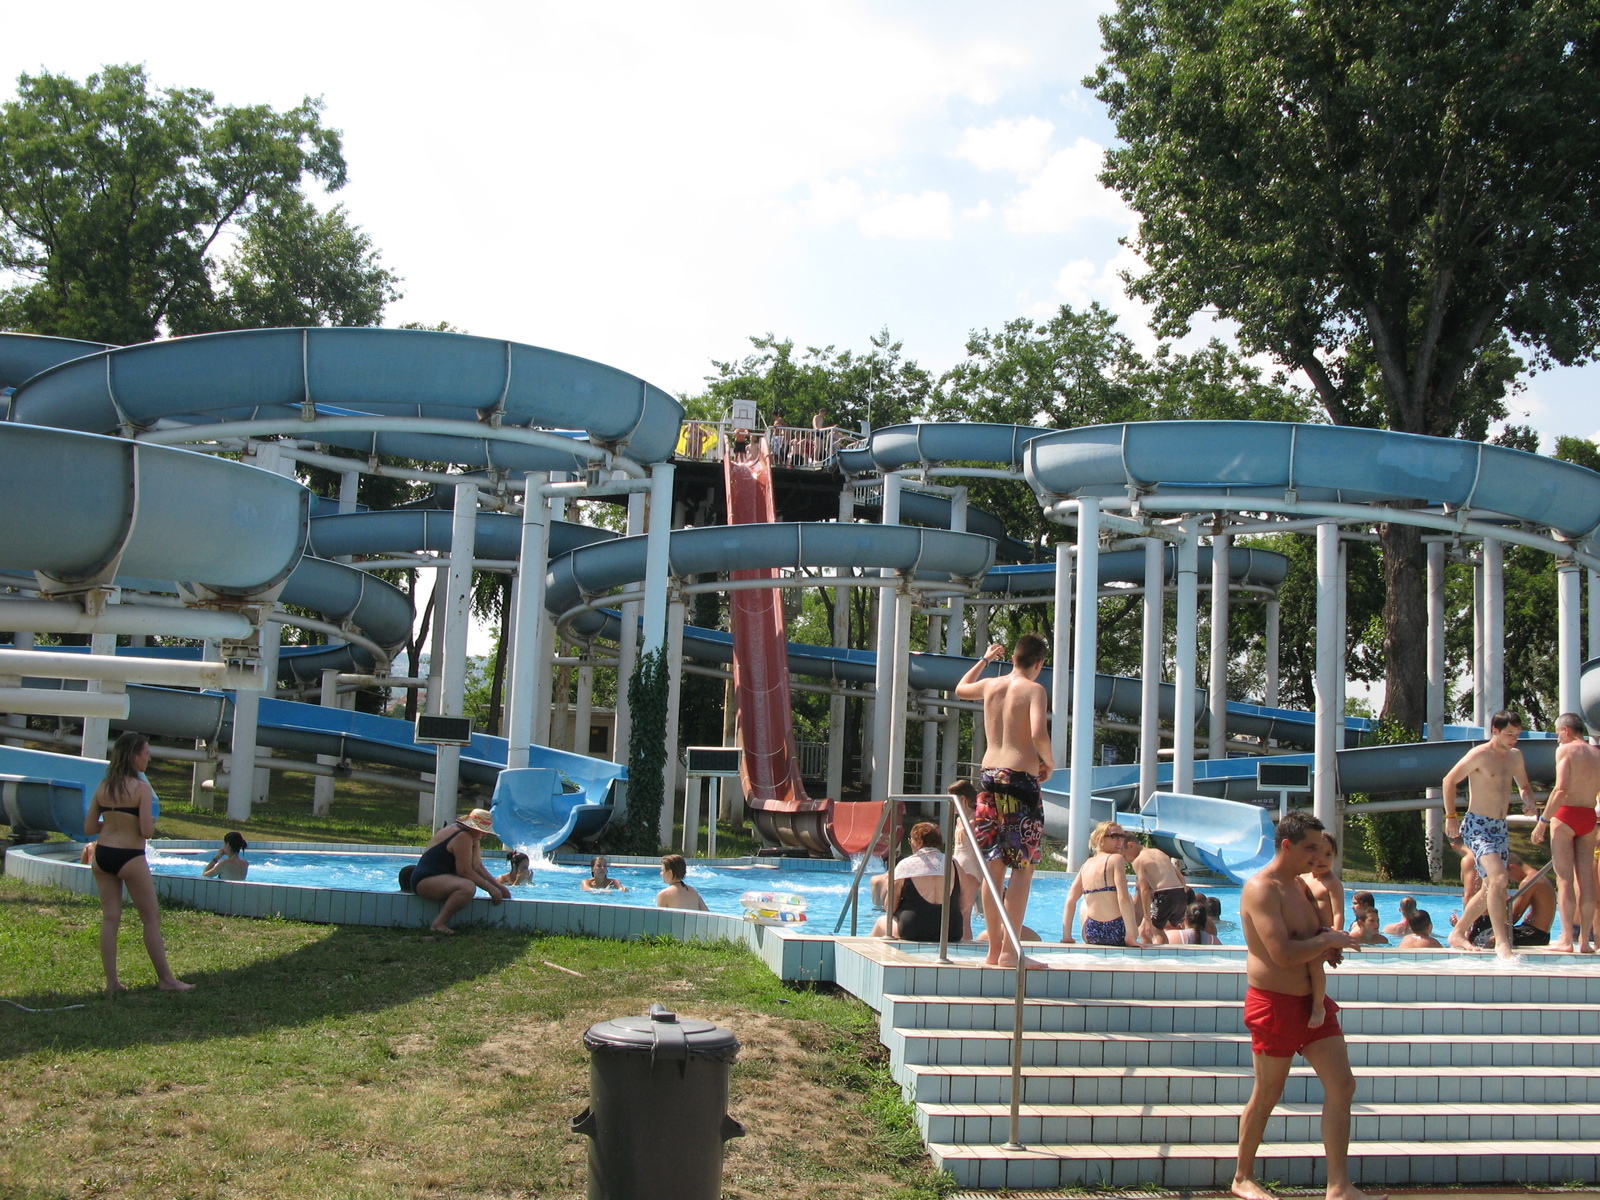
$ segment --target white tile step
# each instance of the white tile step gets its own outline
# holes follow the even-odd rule
[[[1452,1024],[1463,1027],[1425,1030],[1446,1037],[1504,1034],[1508,1036],[1549,1036],[1600,1035],[1600,1006],[1585,1004],[1550,1004],[1529,1008],[1494,1006],[1477,1007],[1445,1002],[1340,1001],[1343,1023],[1354,1032],[1399,1035],[1426,1032],[1417,1026]],[[1044,997],[1025,1001],[1024,1029],[1032,1030],[1069,1019],[1067,1013],[1082,1013],[1082,1032],[1143,1032],[1131,1029],[1136,1014],[1148,1013],[1152,1023],[1167,1027],[1160,1032],[1214,1032],[1225,1022],[1222,1032],[1242,1032],[1242,1007],[1209,1000],[1172,1000],[1134,1004],[1126,1000]],[[909,1027],[915,1005],[946,1008],[944,1029],[1010,1032],[1014,1018],[1014,1003],[1006,998],[925,996],[886,993],[883,1010],[898,1025]],[[1393,1024],[1394,1029],[1367,1028],[1374,1025]]]
[[[1422,1102],[1467,1104],[1600,1102],[1600,1067],[1566,1067],[1557,1072],[1486,1073],[1479,1067],[1354,1067],[1358,1103],[1389,1103],[1415,1095]],[[1229,1103],[1241,1107],[1250,1093],[1254,1075],[1251,1067],[1052,1067],[1028,1067],[1023,1078],[1023,1099],[1029,1103],[1052,1103],[1051,1096],[1077,1097],[1076,1102],[1094,1107],[1132,1094],[1141,1105],[1152,1094],[1172,1103]],[[999,1102],[1010,1095],[1010,1066],[959,1066],[904,1064],[896,1068],[897,1077],[909,1086],[912,1100],[936,1104],[953,1091],[970,1094],[972,1103]],[[1298,1064],[1289,1072],[1284,1095],[1287,1102],[1317,1102],[1322,1094],[1313,1069]]]
[[[1400,1035],[1348,1034],[1346,1038],[1352,1066],[1558,1067],[1600,1065],[1600,1036],[1576,1035],[1544,1040],[1502,1035]],[[1027,1065],[1093,1066],[1242,1065],[1250,1061],[1250,1039],[1243,1034],[1034,1031],[1024,1033],[1024,1057]],[[997,1065],[1007,1061],[1011,1048],[1011,1032],[896,1028],[892,1033],[906,1059],[944,1065]]]
[[[1001,1145],[967,1146],[931,1142],[927,1147],[936,1167],[950,1171],[959,1185],[989,1188],[1042,1188],[1081,1184],[1120,1187],[1141,1183],[1180,1188],[1226,1188],[1235,1168],[1234,1146],[1207,1145],[1112,1146],[1058,1143],[1007,1150]],[[1429,1142],[1351,1142],[1350,1164],[1352,1179],[1368,1189],[1417,1185],[1563,1182],[1574,1179],[1594,1179],[1600,1171],[1600,1141],[1529,1141],[1482,1144],[1465,1153],[1454,1145],[1443,1150]],[[1262,1143],[1257,1158],[1257,1177],[1291,1187],[1317,1186],[1325,1182],[1322,1156],[1297,1143]]]
[[[1409,1141],[1434,1143],[1443,1153],[1459,1144],[1473,1151],[1486,1142],[1577,1139],[1600,1130],[1600,1104],[1377,1104],[1358,1102],[1352,1106],[1352,1139],[1369,1142],[1391,1134]],[[1023,1104],[1019,1113],[1022,1140],[1126,1145],[1235,1143],[1241,1105],[1053,1105]],[[916,1119],[931,1141],[956,1144],[1003,1142],[1009,1134],[1009,1104],[918,1104]],[[1265,1140],[1311,1147],[1320,1141],[1320,1102],[1280,1103],[1269,1117]]]

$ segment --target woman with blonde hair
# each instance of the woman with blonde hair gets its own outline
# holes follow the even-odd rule
[[[1089,840],[1093,856],[1082,865],[1069,891],[1063,918],[1063,943],[1073,943],[1072,926],[1080,898],[1085,906],[1083,926],[1084,942],[1093,945],[1138,946],[1137,934],[1138,922],[1127,886],[1127,860],[1122,851],[1134,840],[1114,821],[1105,821],[1094,827]]]
[[[146,840],[154,835],[153,790],[142,775],[150,760],[149,739],[131,730],[122,734],[113,745],[104,777],[94,793],[84,823],[84,833],[95,839],[91,867],[102,905],[100,947],[108,995],[127,990],[118,979],[117,955],[124,886],[141,919],[145,948],[156,971],[160,990],[187,991],[195,986],[175,978],[167,962],[160,924],[160,911],[146,855]]]

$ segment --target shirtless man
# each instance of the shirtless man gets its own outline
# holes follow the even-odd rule
[[[1600,750],[1587,743],[1585,722],[1579,714],[1569,712],[1560,715],[1555,726],[1558,739],[1555,785],[1531,835],[1533,844],[1542,844],[1548,831],[1558,890],[1562,932],[1553,949],[1582,953],[1594,953],[1596,906],[1595,873],[1587,868],[1593,859],[1596,840],[1596,797],[1600,790]]]
[[[1520,793],[1527,815],[1534,816],[1537,810],[1524,759],[1516,744],[1521,733],[1520,718],[1508,711],[1500,711],[1491,718],[1489,740],[1468,751],[1443,779],[1443,801],[1446,835],[1453,838],[1458,832],[1474,855],[1475,867],[1482,882],[1449,936],[1449,946],[1459,950],[1474,950],[1468,934],[1486,904],[1499,957],[1508,959],[1514,956],[1509,932],[1507,858],[1509,851],[1507,816],[1513,782]],[[1463,781],[1467,783],[1469,795],[1468,811],[1463,821],[1455,812],[1456,792]]]
[[[668,854],[661,858],[661,877],[665,887],[658,892],[656,899],[656,907],[699,911],[710,911],[698,891],[685,882],[687,866],[684,857],[678,854]]]
[[[1320,960],[1336,966],[1341,951],[1357,949],[1356,940],[1341,930],[1324,927],[1319,911],[1298,876],[1310,870],[1324,831],[1321,822],[1305,810],[1295,810],[1277,823],[1278,850],[1273,860],[1244,886],[1240,900],[1240,918],[1246,941],[1248,986],[1244,1006],[1244,1023],[1251,1033],[1255,1079],[1252,1093],[1241,1116],[1237,1166],[1230,1192],[1243,1200],[1272,1200],[1272,1194],[1255,1178],[1255,1157],[1269,1117],[1281,1095],[1296,1052],[1313,1067],[1323,1088],[1322,1132],[1327,1172],[1327,1200],[1371,1200],[1349,1179],[1347,1158],[1355,1083],[1335,1004],[1324,1001],[1326,1017],[1319,1027],[1309,1027],[1311,982],[1309,964]]]
[[[995,643],[964,676],[955,689],[957,698],[982,701],[987,739],[974,818],[977,849],[996,891],[1004,894],[1006,911],[1014,927],[1021,930],[1033,872],[1040,860],[1043,834],[1043,805],[1039,786],[1049,778],[1054,767],[1049,735],[1046,693],[1037,681],[1048,649],[1042,637],[1024,633],[1015,644],[1011,673],[988,679],[979,678],[988,665],[1005,656],[1005,646]],[[1021,949],[1005,937],[989,938],[987,964],[1015,968]],[[1003,882],[1008,866],[1011,872],[1009,884]]]
[[[1515,948],[1542,948],[1550,945],[1550,932],[1554,925],[1557,912],[1556,891],[1542,873],[1534,871],[1515,853],[1508,856],[1508,879],[1518,890],[1510,908],[1510,944]],[[1469,934],[1474,944],[1481,948],[1489,948],[1493,934],[1481,916]]]
[[[1139,850],[1131,862],[1136,877],[1137,899],[1136,911],[1140,914],[1139,937],[1148,944],[1168,944],[1167,930],[1182,927],[1188,890],[1182,874],[1172,858],[1160,850],[1130,839],[1124,842],[1124,851],[1131,846]]]

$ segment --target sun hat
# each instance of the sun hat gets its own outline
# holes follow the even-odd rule
[[[491,811],[479,808],[471,810],[469,814],[456,818],[455,824],[462,828],[486,834],[494,833],[492,816]]]

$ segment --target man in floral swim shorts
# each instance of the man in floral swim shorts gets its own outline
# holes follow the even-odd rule
[[[1040,786],[1053,772],[1045,691],[1037,681],[1047,654],[1046,642],[1035,634],[1024,634],[1014,646],[1011,673],[982,679],[986,667],[1005,656],[1005,647],[997,642],[966,674],[955,689],[958,698],[982,700],[987,738],[974,819],[977,848],[996,890],[1004,890],[1006,912],[1015,928],[1021,930],[1034,869],[1040,860],[1043,830],[1043,808]],[[988,941],[988,964],[1014,968],[1022,949],[992,926]],[[1011,872],[1009,884],[1004,884],[1007,867]]]

